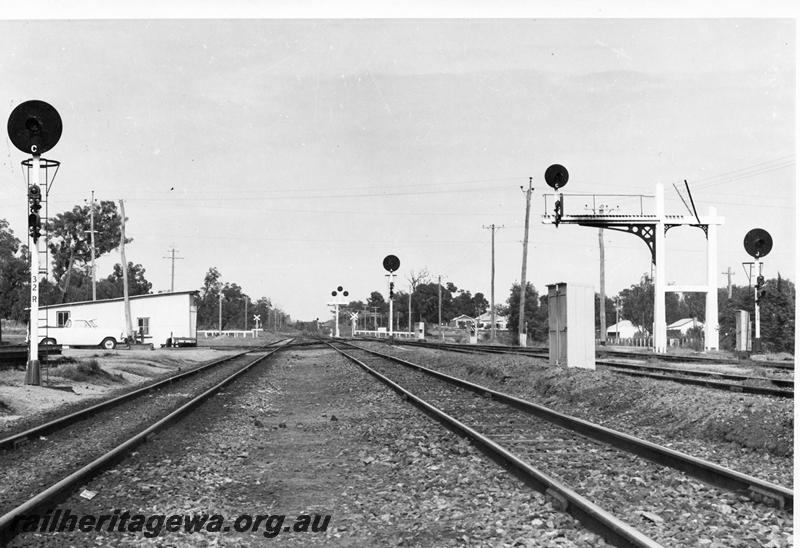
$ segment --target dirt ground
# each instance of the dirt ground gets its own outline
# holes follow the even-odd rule
[[[19,420],[33,420],[40,415],[111,395],[121,390],[126,390],[160,376],[172,374],[178,370],[228,355],[232,352],[204,348],[132,350],[64,349],[61,354],[64,362],[54,367],[42,368],[42,386],[25,385],[25,368],[0,369],[0,430],[11,428]],[[87,374],[77,374],[76,366],[96,361],[101,371]]]
[[[309,349],[288,352],[235,382],[184,419],[158,435],[117,466],[84,485],[98,495],[89,501],[74,494],[59,507],[74,514],[110,514],[115,510],[152,515],[220,514],[227,528],[217,532],[162,531],[153,539],[140,533],[94,531],[90,534],[21,534],[11,546],[331,546],[354,547],[390,546],[457,547],[463,546],[568,547],[606,546],[605,542],[490,461],[462,439],[450,433],[362,371],[329,350]],[[259,530],[236,531],[232,524],[243,514],[287,517],[270,538],[263,524]],[[301,514],[331,517],[323,530],[298,532],[289,528]]]

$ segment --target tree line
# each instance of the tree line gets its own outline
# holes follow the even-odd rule
[[[50,276],[40,282],[39,295],[42,306],[92,300],[91,244],[92,207],[88,204],[54,215],[45,225],[48,236],[47,252],[50,264]],[[254,315],[260,315],[260,325],[265,328],[286,325],[291,319],[288,314],[273,305],[268,297],[252,299],[244,293],[238,284],[230,282],[223,283],[219,271],[213,266],[206,275],[198,296],[198,329],[215,329],[219,327],[221,301],[222,315],[222,329],[242,329],[255,327]],[[27,322],[29,315],[26,309],[30,303],[29,281],[30,277],[29,247],[16,236],[7,220],[0,218],[0,318]],[[114,201],[100,201],[94,205],[94,246],[95,260],[120,248],[122,221]],[[124,294],[122,263],[115,263],[109,276],[96,278],[95,288],[97,299],[121,298]],[[147,280],[145,267],[129,261],[127,267],[129,296],[152,294],[152,283]],[[133,242],[132,238],[126,238],[126,243]],[[248,317],[244,316],[246,306]]]
[[[404,331],[409,325],[408,299],[411,294],[411,322],[424,322],[429,325],[437,325],[439,321],[439,292],[441,286],[441,320],[445,325],[461,314],[475,318],[490,309],[490,304],[480,291],[474,294],[448,281],[441,284],[432,282],[425,269],[418,273],[412,272],[408,279],[411,291],[395,291],[394,304],[395,325]],[[759,299],[762,343],[768,351],[794,352],[794,319],[795,285],[778,274],[777,278],[766,280],[764,296]],[[645,274],[639,281],[612,297],[605,296],[606,327],[614,325],[618,320],[628,320],[640,330],[640,337],[652,331],[654,312],[654,286],[651,278]],[[737,310],[749,311],[753,322],[754,292],[753,287],[732,285],[730,299],[726,287],[718,290],[718,315],[721,349],[733,349],[735,342],[735,315]],[[529,281],[526,285],[524,318],[529,339],[545,343],[548,338],[548,299],[546,294],[541,295]],[[372,291],[365,301],[355,300],[340,309],[340,314],[350,311],[358,311],[360,328],[371,329],[387,325],[389,305],[381,291]],[[666,324],[685,318],[696,318],[703,323],[705,318],[705,293],[677,293],[667,292],[665,299]],[[520,308],[520,283],[513,283],[505,303],[495,304],[496,314],[507,317],[509,330],[516,343]],[[596,332],[600,329],[600,296],[596,292],[594,311]],[[694,334],[699,335],[699,327]]]

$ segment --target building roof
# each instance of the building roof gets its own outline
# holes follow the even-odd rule
[[[619,330],[628,329],[632,329],[636,330],[640,329],[629,320],[621,320],[621,321],[612,325],[607,328],[607,332],[616,332]]]
[[[485,312],[478,317],[479,320],[485,320],[490,321],[491,319],[491,312]],[[506,316],[495,313],[495,321],[507,321],[508,317]]]
[[[667,326],[667,329],[680,329],[688,325],[693,327],[696,326],[702,328],[704,324],[696,319],[694,318],[683,318],[672,323]]]
[[[78,306],[112,302],[120,302],[124,301],[124,297],[118,297],[120,298],[105,299],[93,301],[87,301],[71,302],[48,305],[43,305],[39,307],[40,309],[61,308],[68,306]],[[200,292],[196,290],[189,291],[182,291],[158,293],[154,294],[149,294],[130,296],[128,300],[134,300],[158,297],[171,296],[189,294],[197,294]]]
[[[451,321],[461,320],[466,319],[472,320],[476,319],[472,317],[465,314],[462,314],[452,319]]]

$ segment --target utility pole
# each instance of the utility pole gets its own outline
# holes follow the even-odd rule
[[[247,331],[248,315],[247,317],[248,311],[248,298],[246,295],[244,298],[244,330]]]
[[[495,231],[505,227],[493,224],[488,226],[483,226],[484,229],[490,229],[492,235],[491,258],[491,342],[495,341],[496,328],[495,325],[495,295],[494,291],[495,283]]]
[[[599,228],[598,231],[599,246],[600,262],[600,288],[599,295],[600,337],[601,345],[606,345],[606,326],[605,303],[605,260],[604,245],[603,228]],[[602,215],[604,210],[604,205],[599,205],[599,214]]]
[[[169,292],[174,292],[174,285],[175,263],[175,259],[184,259],[181,257],[175,257],[176,250],[173,245],[173,248],[168,251],[172,255],[167,257],[161,257],[164,259],[171,259],[171,291]]]
[[[527,346],[527,332],[525,318],[525,307],[527,258],[529,232],[530,206],[532,191],[532,176],[529,179],[529,187],[526,192],[526,204],[525,223],[523,243],[523,250],[520,291],[519,320],[518,324],[519,342],[519,346]]]
[[[90,214],[90,226],[91,262],[92,290],[92,300],[96,302],[96,279],[95,256],[95,240],[94,217],[95,202],[94,195],[94,190],[91,191]]]
[[[409,292],[408,299],[408,313],[409,317],[408,321],[409,329],[408,329],[410,334],[413,330],[412,329],[412,297],[411,292]]]
[[[732,275],[736,275],[735,274],[729,265],[726,272],[722,272],[722,274],[727,275],[727,281],[728,299],[730,300],[732,297],[732,286],[731,279]]]
[[[130,338],[133,333],[130,309],[128,279],[128,264],[126,260],[125,249],[125,226],[126,218],[124,208],[124,201],[120,198],[121,229],[120,248],[122,265],[123,279],[124,310],[126,331],[126,338]]]
[[[441,339],[444,340],[444,332],[442,324],[442,295],[441,288],[441,274],[438,277],[438,320],[439,330],[441,335]]]
[[[219,329],[221,335],[222,329],[222,307],[223,295],[220,291],[219,298],[219,308],[218,306],[219,314]]]

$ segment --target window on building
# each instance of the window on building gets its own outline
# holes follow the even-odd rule
[[[149,335],[149,316],[144,318],[137,318],[137,330],[139,334],[145,335]]]
[[[58,311],[56,314],[56,323],[57,327],[64,327],[70,318],[70,311]]]

